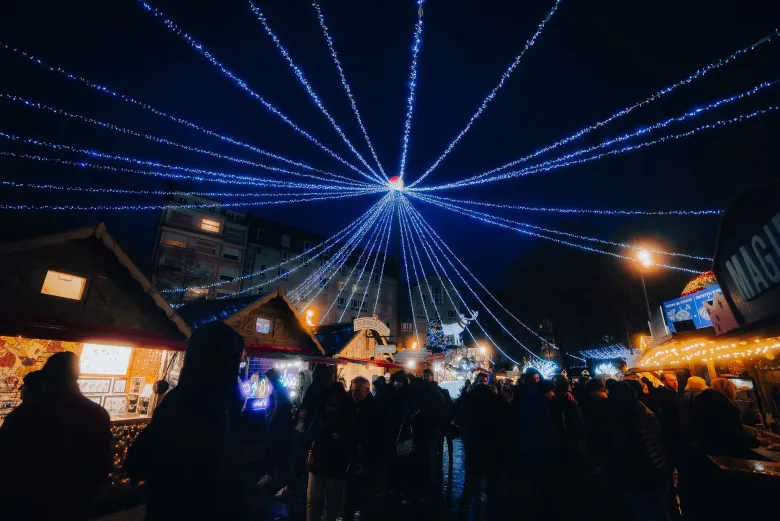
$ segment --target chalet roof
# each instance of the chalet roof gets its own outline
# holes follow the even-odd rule
[[[70,341],[133,341],[134,345],[164,347],[182,349],[191,332],[190,328],[168,304],[107,231],[104,223],[93,226],[0,245],[0,290],[4,297],[0,302],[0,334]],[[49,269],[73,272],[88,279],[87,292],[82,300],[68,300],[41,294],[40,288]]]
[[[361,333],[361,329],[355,332],[353,322],[349,322],[319,326],[314,330],[314,334],[317,338],[325,350],[326,355],[330,357],[340,353],[345,347]],[[380,345],[383,341],[377,332],[372,330],[368,330]]]
[[[178,309],[179,313],[194,329],[201,325],[217,321],[224,321],[247,313],[266,305],[275,305],[288,308],[299,327],[311,340],[320,353],[325,354],[323,347],[304,321],[287,297],[282,291],[277,291],[260,298],[253,296],[211,300],[194,301],[186,304]]]

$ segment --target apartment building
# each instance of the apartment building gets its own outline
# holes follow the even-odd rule
[[[215,287],[189,290],[185,293],[164,293],[170,302],[175,303],[187,300],[204,299],[236,293],[241,287],[239,278],[243,272],[249,226],[246,214],[235,212],[221,206],[217,202],[201,197],[176,195],[168,203],[178,206],[164,210],[161,214],[153,257],[151,279],[158,289],[193,286],[204,286],[218,282],[226,283]],[[191,205],[215,204],[207,208],[192,208]]]

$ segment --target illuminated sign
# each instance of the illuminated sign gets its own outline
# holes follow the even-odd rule
[[[723,294],[719,286],[713,286],[697,292],[671,301],[664,302],[664,311],[670,331],[675,332],[674,323],[683,321],[692,320],[696,328],[699,329],[712,326],[709,311],[704,303],[712,303],[716,295]]]
[[[391,329],[384,323],[375,318],[364,317],[353,320],[353,329],[357,331],[369,329],[376,331],[382,336],[388,337]]]
[[[132,352],[132,347],[115,346],[92,344],[84,344],[80,358],[80,374],[114,375],[121,376],[126,376]]]

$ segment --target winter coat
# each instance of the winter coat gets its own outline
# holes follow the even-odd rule
[[[745,458],[756,457],[749,449],[758,447],[760,444],[757,439],[749,435],[743,428],[739,408],[726,396],[714,390],[705,390],[696,399],[693,406],[692,425],[695,438],[707,454]]]
[[[354,429],[348,406],[346,401],[337,408],[324,403],[315,413],[309,431],[312,442],[311,450],[312,458],[308,469],[312,474],[342,479],[347,477],[354,448]]]
[[[458,422],[461,429],[461,433],[468,460],[475,461],[489,469],[494,468],[499,464],[506,442],[505,434],[509,431],[508,426],[510,422],[509,406],[503,398],[497,395],[487,385],[476,385],[466,394],[461,397],[458,409]]]

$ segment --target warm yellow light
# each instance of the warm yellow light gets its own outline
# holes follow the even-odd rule
[[[407,367],[407,368],[411,369],[415,368],[416,364],[417,363],[413,360],[409,360],[406,365]]]
[[[411,344],[411,349],[416,349],[418,344],[417,343],[416,341]]]
[[[216,233],[220,233],[221,222],[208,219],[203,219],[201,222],[201,229],[205,231]]]
[[[479,350],[482,355],[485,355],[487,353],[487,349],[484,345],[480,345]]]
[[[313,309],[309,308],[307,310],[306,308],[305,316],[306,324],[310,326],[314,326],[315,325],[312,321],[313,316],[314,318],[315,312]]]
[[[132,353],[132,347],[93,344],[84,344],[80,357],[80,373],[85,374],[122,376],[126,375]]]
[[[653,265],[652,255],[646,250],[641,250],[636,255],[637,259],[644,267],[648,267]]]
[[[60,272],[48,270],[41,291],[42,294],[50,295],[75,300],[81,300],[86,281],[86,278]]]

